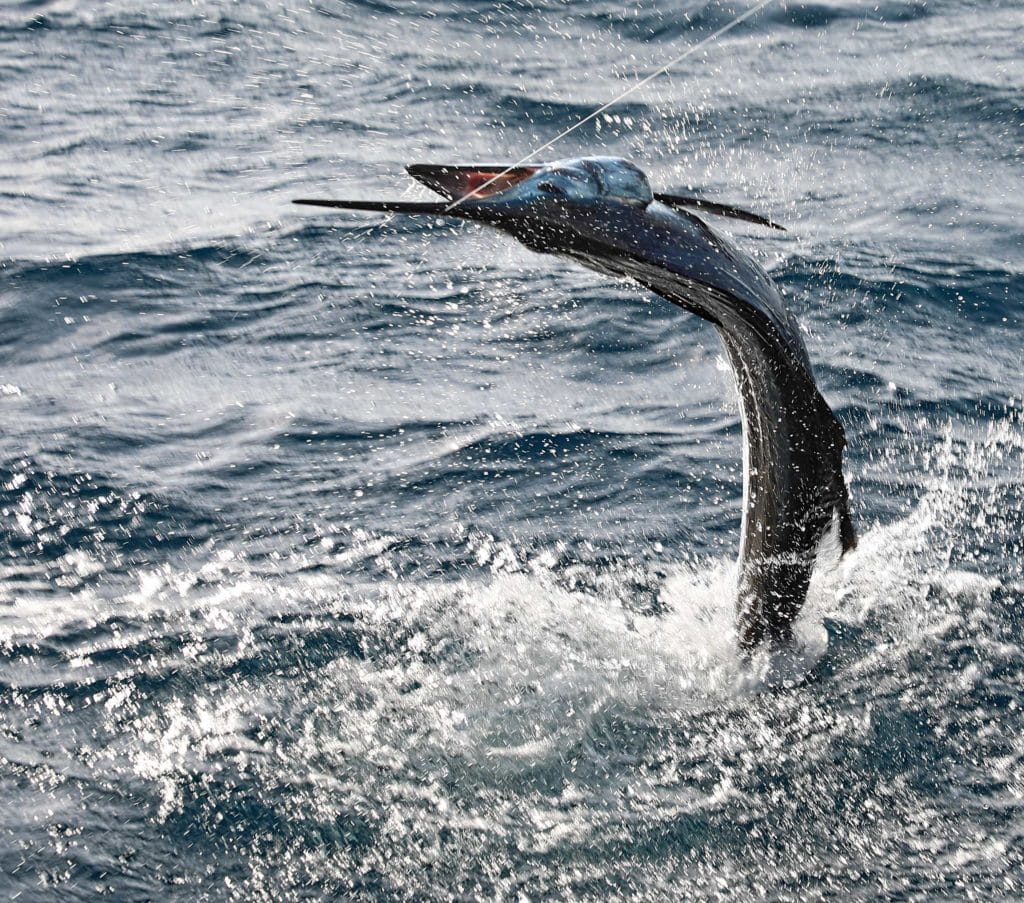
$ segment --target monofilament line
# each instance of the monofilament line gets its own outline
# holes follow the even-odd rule
[[[690,46],[680,54],[583,118],[574,123],[552,138],[483,183],[472,192],[455,200],[445,208],[447,212],[459,206],[463,201],[475,196],[492,184],[516,168],[532,160],[539,154],[584,125],[593,120],[624,99],[653,81],[690,56],[705,48],[720,37],[757,13],[776,0],[763,0],[739,15],[696,44]]]

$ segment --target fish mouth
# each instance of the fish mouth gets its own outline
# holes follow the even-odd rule
[[[474,202],[487,200],[502,193],[537,172],[539,166],[517,166],[509,168],[500,164],[484,165],[450,164],[412,164],[406,167],[408,174],[444,198],[446,202],[428,202],[368,200],[296,199],[293,203],[303,205],[366,211],[414,214],[446,215],[469,219],[489,219],[486,208],[478,208]]]
[[[485,199],[501,193],[535,174],[541,168],[537,166],[518,166],[508,167],[501,164],[442,164],[411,164],[405,168],[409,175],[450,201],[460,202],[472,199]]]

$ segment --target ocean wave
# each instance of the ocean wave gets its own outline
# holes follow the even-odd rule
[[[28,459],[6,462],[0,469],[0,504],[6,513],[2,530],[2,545],[6,562],[11,566],[20,565],[26,555],[49,566],[53,589],[73,587],[109,569],[126,568],[153,549],[179,550],[201,540],[213,525],[210,515],[202,509],[184,506],[181,502],[153,492],[150,488],[127,486],[100,474],[65,472]],[[126,449],[126,436],[109,437],[121,452]]]
[[[957,444],[945,450],[931,492],[900,522],[865,530],[858,551],[814,593],[803,628],[813,649],[810,681],[780,692],[745,672],[730,649],[732,569],[720,563],[671,568],[657,581],[658,613],[638,615],[625,606],[636,565],[594,572],[570,590],[548,550],[531,556],[487,537],[468,538],[494,575],[444,581],[363,583],[344,577],[345,569],[287,578],[251,573],[244,560],[222,555],[186,571],[143,574],[140,587],[104,604],[83,588],[76,615],[38,611],[36,631],[49,637],[35,647],[8,633],[2,694],[14,711],[39,711],[40,728],[60,735],[58,715],[90,728],[89,738],[57,758],[66,776],[103,766],[110,789],[128,791],[169,831],[217,847],[227,819],[248,839],[238,863],[245,893],[259,885],[289,889],[311,880],[324,891],[435,893],[471,880],[501,892],[521,887],[511,867],[526,835],[533,855],[578,862],[574,872],[544,868],[530,882],[584,896],[591,880],[635,891],[635,857],[652,856],[657,875],[646,874],[643,893],[657,898],[671,881],[699,882],[727,867],[740,888],[755,880],[782,881],[795,847],[779,837],[754,871],[744,856],[753,841],[733,830],[738,817],[785,817],[795,826],[826,819],[836,828],[800,846],[800,858],[829,863],[839,835],[887,853],[857,858],[858,867],[893,877],[916,866],[902,841],[919,830],[912,816],[923,794],[945,810],[963,804],[956,791],[930,793],[928,777],[969,756],[977,793],[997,792],[1017,766],[994,753],[1006,739],[975,731],[996,699],[1017,700],[1021,654],[1012,585],[948,566],[945,555],[976,495],[968,472],[1012,436],[1004,432],[975,450]],[[12,679],[14,662],[25,676],[44,665],[66,675],[61,687]],[[862,820],[857,814],[883,800],[910,820]],[[350,537],[369,556],[390,554],[387,537]],[[175,872],[191,887],[202,880],[185,859]],[[505,864],[494,875],[479,871],[483,858]],[[447,854],[472,841],[476,852],[468,859]],[[994,867],[979,858],[977,880],[984,883]],[[908,687],[907,676],[924,670],[933,677]],[[694,852],[681,861],[668,852],[680,847]],[[19,715],[7,730],[27,729]],[[34,619],[22,611],[19,631]],[[285,818],[287,831],[268,830]]]
[[[764,21],[807,29],[822,29],[853,19],[863,22],[893,24],[914,22],[933,15],[933,4],[925,0],[892,0],[888,2],[866,4],[845,0],[845,2],[788,2],[784,4],[773,4],[766,9],[763,15]]]
[[[1024,285],[1024,273],[1014,267],[984,266],[985,262],[974,259],[916,257],[909,259],[879,248],[848,247],[839,258],[815,260],[794,257],[773,274],[781,283],[795,292],[831,293],[845,299],[839,322],[846,326],[862,323],[868,318],[899,313],[916,318],[921,309],[945,322],[968,318],[972,325],[985,326],[1009,324],[1019,327],[1020,321],[1014,300]]]
[[[295,209],[292,197],[428,197],[402,171],[408,161],[517,160],[754,4],[399,1],[280,5],[27,2],[0,9],[0,221],[0,789],[0,893],[25,899],[103,895],[174,899],[797,898],[1021,898],[1024,676],[1020,315],[1019,141],[1018,14],[1013,4],[812,2],[773,4],[543,155],[631,155],[661,191],[692,183],[713,198],[779,214],[785,235],[709,220],[770,269],[802,324],[821,390],[846,428],[845,468],[860,544],[843,558],[826,542],[792,655],[738,656],[733,613],[742,493],[741,423],[733,378],[713,327],[647,293],[467,223]]]

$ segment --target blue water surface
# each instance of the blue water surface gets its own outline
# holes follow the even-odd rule
[[[704,323],[637,288],[531,252],[477,226],[291,207],[291,197],[428,198],[402,171],[407,162],[514,161],[752,6],[753,2],[392,0],[267,2],[22,0],[0,6],[0,753],[0,896],[28,900],[537,899],[1014,900],[1024,896],[1024,322],[1024,5],[1018,0],[779,0],[561,142],[547,155],[616,154],[636,160],[657,190],[690,190],[772,215],[788,232],[717,221],[771,272],[801,320],[823,392],[845,424],[858,550],[822,564],[801,622],[804,679],[781,689],[735,655],[732,600],[742,485],[739,411],[717,336]]]

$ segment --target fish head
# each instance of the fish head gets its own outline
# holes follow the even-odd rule
[[[636,165],[624,159],[611,157],[582,157],[542,164],[513,166],[450,164],[445,165],[415,164],[407,167],[408,174],[449,200],[445,214],[491,225],[513,236],[531,249],[546,253],[567,253],[581,243],[588,244],[615,231],[615,224],[632,218],[622,215],[644,209],[655,199],[647,177]]]

